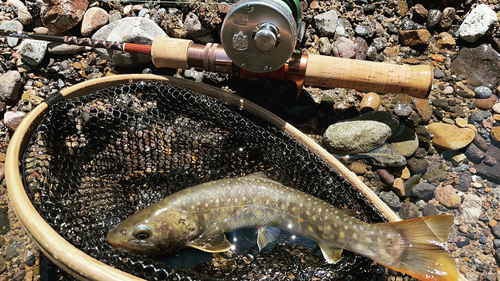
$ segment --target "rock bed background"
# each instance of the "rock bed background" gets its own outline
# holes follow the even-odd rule
[[[391,63],[426,64],[433,67],[435,77],[429,99],[418,99],[403,95],[362,93],[352,90],[305,87],[298,101],[293,100],[295,89],[291,83],[276,81],[249,82],[234,76],[221,75],[194,70],[155,69],[148,57],[95,50],[40,41],[0,38],[0,112],[3,116],[0,126],[0,177],[3,178],[3,163],[11,135],[27,113],[53,92],[88,79],[126,73],[150,73],[180,76],[231,90],[259,104],[297,126],[335,154],[404,219],[420,216],[447,213],[455,216],[455,224],[447,247],[456,259],[460,272],[469,280],[500,280],[500,184],[500,43],[500,0],[400,1],[347,0],[343,1],[310,1],[303,18],[307,26],[305,37],[296,47],[303,52]],[[155,2],[143,3],[81,0],[61,1],[55,6],[46,6],[41,0],[33,1],[8,0],[0,2],[0,28],[112,40],[147,44],[158,35],[192,39],[197,43],[217,42],[223,15],[219,14],[215,5],[194,3],[170,4]],[[0,280],[39,280],[41,254],[17,221],[9,204],[4,179],[0,188]],[[377,121],[367,123],[355,129],[386,132],[375,136],[378,148],[369,147],[366,140],[356,140],[354,147],[346,147],[323,140],[323,134],[331,124],[336,124],[325,139],[347,138],[342,143],[354,142],[342,127],[360,123],[348,123],[352,117]],[[68,5],[73,5],[74,9],[63,9]],[[354,155],[346,162],[346,154]]]

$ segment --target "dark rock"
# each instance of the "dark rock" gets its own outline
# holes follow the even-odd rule
[[[483,162],[477,165],[476,166],[476,170],[478,174],[485,176],[491,179],[493,182],[500,183],[500,148],[497,147],[493,145],[490,145],[488,150],[486,151],[486,155],[496,160],[496,163],[492,166],[487,164]],[[494,162],[492,161],[490,160],[490,162]]]
[[[394,108],[394,114],[398,116],[405,117],[409,116],[412,112],[413,110],[410,104],[404,103],[397,103]]]
[[[407,163],[406,158],[398,152],[388,143],[384,143],[383,145],[366,153],[372,157],[366,159],[369,163],[377,167],[383,167],[381,168],[390,167],[395,167],[397,168],[405,166]]]
[[[500,239],[494,239],[493,241],[493,245],[494,249],[499,249],[500,247]]]
[[[498,225],[491,227],[492,234],[497,238],[500,238],[500,224],[496,224]]]
[[[439,212],[436,207],[432,204],[426,204],[422,210],[423,216],[429,216],[438,215],[439,213]]]
[[[407,18],[403,18],[401,22],[401,29],[405,31],[412,30],[425,29],[425,26],[417,23]]]
[[[405,181],[404,185],[405,193],[410,191],[415,185],[419,184],[422,174],[416,174],[412,176],[407,180]]]
[[[495,260],[497,264],[500,264],[500,251],[498,250],[496,250],[495,253]]]
[[[448,100],[444,99],[436,99],[432,100],[432,105],[436,107],[440,107],[444,109],[447,109],[449,107]]]
[[[434,9],[430,9],[427,15],[427,28],[430,29],[434,29],[438,27],[440,23],[443,14],[440,10]]]
[[[468,123],[473,125],[476,127],[478,127],[482,125],[482,122],[483,120],[492,116],[490,112],[486,111],[480,111],[476,112],[472,112],[469,117],[468,122]]]
[[[450,66],[450,70],[461,76],[466,77],[469,81],[468,86],[474,88],[478,86],[485,86],[489,88],[495,87],[500,81],[500,54],[493,49],[490,45],[484,44],[474,48],[464,48],[460,50],[456,58]]]
[[[459,241],[455,242],[456,246],[459,248],[465,247],[466,246],[470,244],[470,240],[469,239],[465,239],[467,240]]]
[[[391,191],[387,191],[389,192],[382,191],[380,194],[380,196],[381,200],[385,202],[390,208],[397,212],[398,211],[399,211],[401,207],[401,203],[398,196],[393,192]]]
[[[408,168],[410,170],[411,174],[422,174],[426,172],[427,172],[427,167],[429,166],[429,162],[427,159],[423,159],[411,158],[407,160]]]
[[[429,11],[421,4],[416,4],[413,8],[413,20],[417,22],[426,22],[428,13]]]
[[[379,169],[376,171],[380,178],[381,182],[385,184],[385,185],[392,186],[394,182],[394,176],[387,171],[388,170],[383,169]]]
[[[14,281],[23,281],[26,274],[25,270],[19,270],[18,272],[13,275],[11,280]]]
[[[430,147],[431,138],[430,136],[430,132],[428,128],[423,126],[419,126],[415,128],[415,131],[417,135],[419,142],[419,146],[424,148],[427,149]]]
[[[436,190],[436,186],[433,185],[428,183],[419,183],[421,184],[416,184],[410,191],[408,194],[408,197],[415,197],[422,200],[427,201],[433,198],[434,198],[434,191]]]
[[[29,251],[28,252],[27,258],[25,264],[26,262],[26,265],[30,267],[34,265],[36,260],[36,256],[33,252]]]
[[[21,252],[21,247],[23,246],[23,242],[14,242],[10,243],[6,250],[5,259],[6,261],[10,261],[14,258],[18,256]]]
[[[476,97],[480,99],[489,99],[492,94],[492,92],[490,88],[483,86],[479,86],[474,89],[475,94],[476,92]]]
[[[468,191],[471,185],[472,181],[472,176],[471,172],[467,171],[465,171],[461,174],[459,183],[453,187],[459,191],[465,192]]]
[[[421,159],[427,156],[427,152],[424,148],[420,147],[416,150],[416,151],[414,155],[414,158]]]
[[[448,174],[445,170],[445,167],[437,167],[429,169],[428,170],[428,171],[421,177],[431,183],[437,182],[441,182],[445,180],[447,178]]]
[[[446,76],[446,75],[442,70],[438,69],[437,69],[435,70],[434,71],[434,78],[439,79],[440,79]]]
[[[407,200],[402,204],[401,208],[398,213],[399,215],[403,220],[410,219],[422,216],[422,214],[419,210],[418,206],[417,206],[413,203]]]
[[[5,261],[3,257],[1,255],[0,257],[0,274],[4,272],[6,270],[7,266]]]
[[[440,23],[440,25],[441,29],[445,30],[449,29],[452,25],[455,18],[456,11],[455,8],[451,7],[448,7],[443,10],[443,12],[442,17]]]
[[[465,152],[465,154],[469,160],[473,162],[478,163],[482,161],[486,155],[485,152],[480,149],[473,143],[471,143],[467,148]]]
[[[0,204],[0,235],[3,235],[7,233],[10,229],[10,222],[8,216],[8,205],[6,204]]]

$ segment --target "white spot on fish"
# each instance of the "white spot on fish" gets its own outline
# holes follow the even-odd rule
[[[357,237],[358,239],[357,234],[353,234],[352,237],[353,239],[357,239]]]
[[[219,199],[216,199],[216,203],[218,204],[219,203]]]
[[[322,210],[320,207],[318,210],[319,214]]]
[[[292,229],[293,225],[290,223],[286,226],[290,229]]]
[[[191,209],[194,209],[196,207],[193,205],[191,205]]]
[[[205,207],[208,207],[208,203],[205,203]]]
[[[226,201],[231,202],[231,198],[227,198],[229,199]]]
[[[302,202],[301,204],[300,202],[299,207],[301,207],[302,209],[303,205]]]

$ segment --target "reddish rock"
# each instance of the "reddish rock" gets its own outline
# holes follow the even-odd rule
[[[432,107],[429,103],[427,99],[423,99],[415,98],[412,100],[416,108],[418,113],[422,120],[421,124],[427,124],[431,118],[433,113],[432,111]]]
[[[68,30],[74,27],[82,20],[85,13],[89,4],[88,0],[48,0],[43,2],[40,12],[41,19],[43,24],[49,29],[49,34],[58,34]]]
[[[440,203],[448,208],[457,208],[459,207],[461,203],[461,199],[454,188],[450,185],[447,185],[443,187],[441,183],[436,189],[435,192],[435,196],[436,200],[440,202]]]
[[[474,103],[477,107],[478,108],[484,110],[488,110],[492,109],[493,106],[496,102],[494,100],[488,99],[476,99],[475,98]]]
[[[400,30],[399,33],[399,40],[402,45],[409,46],[427,45],[429,44],[431,39],[431,35],[429,31],[425,29],[421,29],[417,30]]]

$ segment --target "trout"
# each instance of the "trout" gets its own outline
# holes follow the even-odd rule
[[[207,252],[221,252],[229,250],[232,246],[224,234],[241,228],[258,228],[257,244],[260,250],[276,239],[281,229],[296,235],[309,238],[318,243],[324,257],[328,263],[334,263],[340,260],[343,249],[365,256],[384,266],[394,270],[406,273],[421,280],[457,280],[459,275],[454,259],[442,247],[448,236],[453,222],[453,217],[448,215],[439,215],[412,219],[398,222],[369,224],[355,218],[352,211],[335,207],[313,196],[270,179],[264,173],[260,172],[247,176],[213,181],[200,184],[175,193],[127,218],[107,234],[107,241],[115,247],[141,254],[155,254],[175,252],[184,247],[191,247]]]

